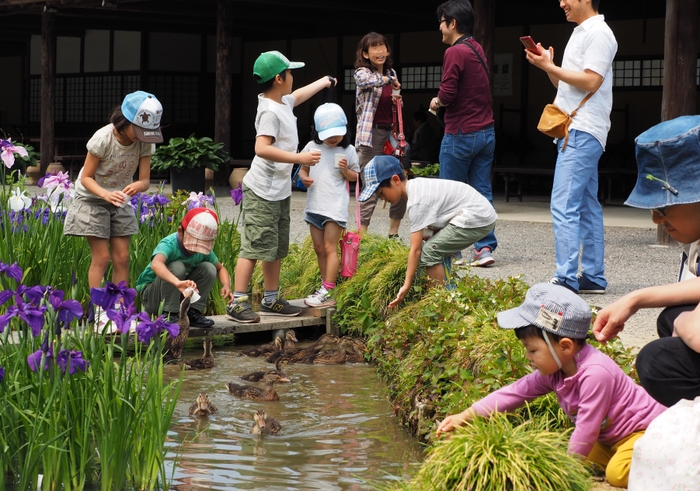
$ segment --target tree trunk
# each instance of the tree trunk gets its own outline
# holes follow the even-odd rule
[[[493,67],[494,53],[495,27],[495,6],[496,2],[493,0],[473,0],[475,22],[473,35],[476,41],[480,43],[485,53],[487,66],[490,73]],[[493,82],[493,77],[491,77],[491,85]]]
[[[215,111],[215,141],[224,143],[224,149],[229,153],[231,146],[231,109],[232,103],[231,99],[233,46],[233,10],[231,0],[217,0],[217,39],[216,62]],[[226,162],[215,174],[215,183],[220,184],[226,183],[231,172],[230,163]]]
[[[666,121],[680,116],[695,114],[697,89],[696,82],[696,76],[698,53],[698,28],[700,9],[698,0],[666,0],[664,59],[664,72],[661,120]],[[662,225],[657,225],[657,242],[668,245],[676,243],[666,232]]]
[[[44,175],[49,165],[54,159],[55,99],[56,35],[55,28],[55,11],[45,7],[42,16],[41,39],[42,43],[41,64],[41,94],[40,163],[41,175]]]

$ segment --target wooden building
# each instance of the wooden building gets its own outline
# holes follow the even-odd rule
[[[410,129],[412,112],[427,107],[439,84],[443,51],[435,10],[441,1],[390,2],[309,0],[0,0],[0,129],[14,137],[40,139],[42,155],[61,153],[55,142],[86,139],[107,121],[112,108],[129,92],[140,89],[155,93],[164,105],[165,138],[195,134],[225,141],[235,159],[252,158],[257,88],[252,76],[252,65],[259,52],[276,49],[307,66],[295,73],[295,87],[329,74],[340,79],[333,99],[344,107],[354,130],[354,84],[352,75],[357,43],[364,33],[375,30],[389,37],[395,66],[403,86],[405,124]],[[700,81],[698,0],[602,0],[600,9],[617,37],[619,47],[614,67],[614,109],[608,149],[601,165],[617,168],[634,168],[633,138],[654,123],[679,114],[698,113],[697,91]],[[518,0],[473,0],[477,18],[475,37],[484,45],[493,69],[493,104],[496,121],[498,153],[496,166],[554,167],[555,153],[550,140],[535,129],[543,106],[554,99],[555,89],[542,72],[526,63],[519,37],[527,33],[545,46],[554,45],[557,64],[574,26],[568,23],[556,2],[525,2]],[[320,94],[296,110],[301,143],[309,139],[313,112],[326,96]]]

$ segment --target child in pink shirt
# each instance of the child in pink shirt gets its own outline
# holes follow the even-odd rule
[[[538,397],[554,391],[560,405],[575,425],[568,447],[570,453],[578,454],[605,468],[607,481],[614,486],[627,487],[634,443],[644,432],[652,420],[666,409],[622,371],[613,360],[585,342],[591,322],[591,313],[588,304],[571,291],[549,283],[541,283],[529,288],[522,306],[498,314],[498,322],[501,328],[515,329],[515,334],[527,350],[527,358],[537,370],[521,379],[486,396],[461,413],[448,416],[438,425],[437,436],[478,416],[487,416],[494,411],[505,412],[511,411]]]

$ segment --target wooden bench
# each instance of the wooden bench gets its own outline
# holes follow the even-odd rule
[[[502,168],[494,168],[493,173],[501,175],[504,180],[506,202],[509,202],[509,198],[513,196],[517,197],[522,203],[522,181],[519,176],[537,175],[550,176],[554,176],[554,168],[537,168],[515,167],[504,167]],[[613,183],[617,180],[623,177],[636,175],[638,171],[631,169],[599,169],[599,188],[598,197],[603,206],[612,201],[612,193]],[[517,192],[513,195],[508,183],[517,179]]]

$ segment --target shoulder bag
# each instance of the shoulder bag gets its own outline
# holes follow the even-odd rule
[[[562,153],[568,144],[569,128],[573,118],[576,114],[578,110],[595,92],[590,92],[575,109],[575,110],[568,114],[554,104],[547,104],[544,109],[537,127],[539,131],[548,136],[559,139],[565,138],[562,148]]]
[[[340,240],[341,262],[341,276],[345,278],[351,278],[357,272],[357,265],[360,246],[361,235],[360,230],[360,204],[357,200],[359,197],[360,185],[359,175],[355,183],[356,207],[356,220],[357,232],[351,232],[344,230]],[[349,193],[349,182],[347,182],[348,190]]]

